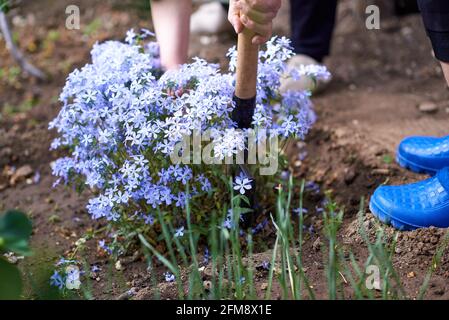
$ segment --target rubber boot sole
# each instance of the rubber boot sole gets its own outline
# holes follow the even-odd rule
[[[370,205],[369,206],[371,213],[383,223],[389,225],[398,230],[403,231],[410,231],[415,230],[419,228],[424,228],[422,227],[407,223],[392,217],[382,209],[378,205],[373,202],[375,201],[370,201]]]
[[[413,172],[421,174],[427,174],[433,176],[436,174],[436,171],[433,169],[419,165],[413,162],[408,160],[404,157],[398,152],[397,151],[396,159],[397,163],[402,167]]]

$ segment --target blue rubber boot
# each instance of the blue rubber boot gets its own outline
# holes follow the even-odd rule
[[[403,140],[399,146],[397,152],[397,162],[403,167],[418,173],[425,173],[433,175],[441,169],[449,166],[449,136],[441,138],[431,137],[410,137]]]
[[[445,228],[449,227],[449,167],[439,171],[435,176],[421,182],[399,186],[382,186],[378,187],[371,198],[370,207],[371,212],[380,220],[385,223],[390,224],[395,228],[401,230],[413,230],[419,228],[434,226],[435,227]]]

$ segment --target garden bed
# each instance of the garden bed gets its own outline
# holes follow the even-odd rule
[[[406,172],[394,163],[394,147],[405,136],[411,134],[443,135],[447,129],[449,96],[436,63],[429,56],[430,48],[418,16],[408,16],[399,21],[390,18],[380,31],[369,32],[354,26],[343,2],[340,14],[340,23],[334,42],[333,54],[328,63],[335,78],[326,93],[315,98],[318,121],[305,143],[294,143],[288,152],[296,181],[306,180],[318,186],[306,189],[304,207],[310,211],[305,223],[308,228],[302,251],[303,267],[317,298],[328,298],[325,264],[327,255],[326,238],[321,229],[323,222],[320,213],[325,191],[332,190],[333,198],[345,212],[338,238],[343,249],[352,251],[362,265],[370,253],[360,236],[357,215],[362,197],[367,200],[375,187],[384,182],[396,184],[415,181],[423,177]],[[90,49],[95,40],[120,39],[126,30],[138,24],[147,27],[147,21],[131,9],[127,12],[116,10],[99,2],[89,2],[90,9],[83,13],[82,21],[86,21],[82,31],[67,31],[57,17],[63,14],[63,6],[46,11],[34,10],[31,1],[19,10],[25,22],[16,24],[16,32],[24,39],[20,42],[33,62],[51,74],[51,82],[40,83],[21,75],[14,76],[13,64],[1,42],[0,49],[1,68],[11,76],[1,78],[0,94],[2,113],[0,132],[0,209],[19,208],[33,218],[34,231],[31,243],[35,256],[19,263],[28,278],[31,272],[38,288],[46,288],[57,260],[72,251],[75,242],[87,232],[102,229],[102,222],[92,222],[85,209],[89,194],[78,195],[73,190],[61,188],[51,189],[55,178],[51,176],[50,163],[63,154],[48,150],[54,134],[47,130],[48,123],[58,113],[60,106],[56,99],[70,70],[87,63]],[[165,267],[161,264],[150,274],[144,256],[131,250],[126,257],[120,257],[121,269],[97,246],[101,234],[94,240],[88,241],[84,257],[89,264],[99,266],[101,270],[92,280],[92,296],[99,299],[131,298],[125,293],[133,288],[133,297],[137,299],[154,298],[155,286],[151,279],[156,279],[161,298],[178,298],[177,284],[164,282]],[[393,262],[408,297],[417,297],[438,245],[442,242],[445,230],[428,229],[401,233],[397,241]],[[193,37],[191,54],[225,65],[224,54],[233,41],[231,34],[218,37]],[[426,297],[433,299],[449,299],[449,260],[446,252],[431,280]],[[274,227],[268,226],[254,240],[254,265],[261,265],[271,258],[275,235]],[[262,267],[255,272],[255,287],[259,297],[264,295],[268,274]],[[436,102],[436,113],[422,113],[417,106],[426,101]],[[372,238],[377,227],[376,222],[368,214],[363,223]],[[32,172],[12,180],[13,169],[29,166]],[[347,298],[354,296],[347,278],[340,275]],[[274,285],[272,298],[281,298],[282,290]],[[386,238],[392,240],[393,229],[385,227]],[[36,292],[31,285],[25,295],[34,296]],[[209,280],[206,267],[203,273],[204,282]],[[34,18],[25,19],[28,12],[34,12]],[[53,293],[41,290],[41,297]],[[206,41],[211,42],[206,46],[200,44]]]

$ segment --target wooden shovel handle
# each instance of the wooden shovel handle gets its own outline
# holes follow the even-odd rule
[[[244,31],[238,35],[238,42],[237,49],[238,55],[237,62],[235,96],[241,99],[253,99],[256,95],[256,91],[257,77],[259,46],[252,43],[252,39],[255,33],[245,28]]]

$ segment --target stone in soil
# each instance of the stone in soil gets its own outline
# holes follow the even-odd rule
[[[17,184],[19,182],[29,177],[33,174],[33,170],[30,165],[25,165],[21,167],[14,172],[10,180],[10,184],[13,186]]]
[[[419,111],[423,113],[436,113],[438,110],[439,109],[437,104],[433,102],[427,101],[426,102],[422,102],[418,107]]]
[[[344,180],[347,185],[351,185],[357,176],[356,172],[355,171],[353,168],[347,168],[346,170],[345,168],[345,173]]]

